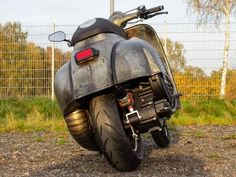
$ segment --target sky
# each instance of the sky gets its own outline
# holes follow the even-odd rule
[[[86,20],[97,17],[108,18],[110,11],[110,0],[49,0],[0,0],[0,23],[3,24],[9,21],[16,21],[20,22],[24,25],[45,25],[53,23],[66,25],[67,24],[76,24],[81,23]],[[122,0],[115,0],[115,10],[123,11],[124,12],[144,4],[148,8],[160,5],[164,5],[166,10],[170,13],[168,15],[164,15],[159,18],[155,18],[155,22],[161,22],[165,21],[172,22],[188,22],[190,21],[189,17],[186,12],[186,5],[183,0]]]

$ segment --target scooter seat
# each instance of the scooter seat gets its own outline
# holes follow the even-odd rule
[[[73,46],[78,42],[90,37],[94,36],[101,33],[114,33],[119,35],[125,38],[126,36],[124,31],[123,28],[120,27],[114,24],[110,21],[102,18],[96,18],[87,21],[80,25],[79,26],[74,33],[72,37],[71,42],[72,46]]]

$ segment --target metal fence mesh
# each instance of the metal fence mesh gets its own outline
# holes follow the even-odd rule
[[[70,51],[73,49],[68,47],[65,43],[56,43],[53,49],[54,53],[54,60],[55,68],[52,68],[52,45],[48,40],[48,36],[52,31],[52,26],[22,26],[16,23],[11,23],[0,26],[0,98],[19,97],[50,97],[52,94],[52,72],[58,70],[64,63],[70,59]],[[217,27],[213,24],[208,24],[204,26],[198,26],[195,24],[164,23],[162,24],[151,24],[162,39],[164,45],[169,53],[173,54],[168,56],[178,60],[178,52],[174,52],[176,45],[170,49],[165,44],[166,41],[177,42],[182,45],[182,51],[185,62],[182,70],[174,73],[178,88],[183,93],[185,98],[218,98],[220,93],[221,71],[223,60],[225,38],[224,29],[224,23]],[[231,23],[230,39],[229,68],[227,75],[226,98],[232,99],[236,99],[236,23]],[[69,40],[76,29],[78,25],[56,25],[54,29],[64,31],[67,35]]]

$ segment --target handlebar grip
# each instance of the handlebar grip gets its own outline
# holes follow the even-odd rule
[[[162,5],[158,6],[153,8],[147,9],[148,14],[158,12],[164,10],[164,6]]]

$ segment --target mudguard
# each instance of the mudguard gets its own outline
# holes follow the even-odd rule
[[[113,62],[112,68],[115,74],[114,80],[114,84],[118,84],[121,83],[138,78],[142,77],[149,76],[162,72],[165,73],[166,71],[164,67],[163,63],[159,55],[156,51],[151,45],[144,41],[140,39],[136,38],[132,38],[128,40],[121,41],[114,50],[112,58]]]
[[[134,38],[127,40],[120,36],[115,34],[103,33],[75,44],[75,47],[72,56],[71,61],[67,63],[58,70],[55,76],[55,94],[61,109],[64,115],[68,114],[74,110],[75,108],[80,106],[82,101],[89,96],[113,87],[114,85],[118,84],[142,77],[147,77],[161,72],[165,73],[166,71],[164,68],[159,55],[151,45],[144,41],[137,38]],[[100,51],[99,57],[97,59],[78,65],[74,59],[74,53],[88,47],[92,47]]]

